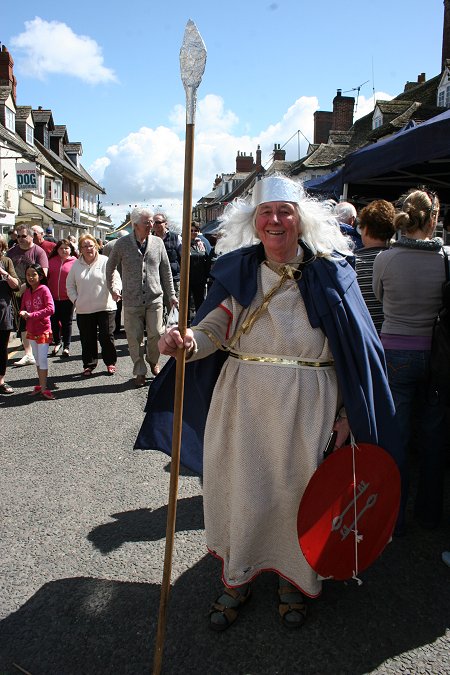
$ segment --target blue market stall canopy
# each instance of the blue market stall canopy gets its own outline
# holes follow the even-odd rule
[[[382,196],[396,198],[407,188],[424,184],[437,191],[442,199],[450,203],[450,111],[449,110],[416,126],[407,128],[388,138],[349,154],[345,159],[344,166],[332,173],[315,180],[305,182],[305,188],[310,191],[339,197],[342,193],[344,183],[349,185],[348,198],[357,194],[374,198]]]
[[[439,180],[439,165],[450,161],[450,110],[439,115],[414,127],[405,129],[390,137],[375,144],[361,149],[347,156],[345,160],[343,179],[345,183],[360,182],[372,178],[396,172],[413,174],[417,178],[427,183],[427,173],[432,180]],[[446,187],[449,187],[448,174],[444,180]],[[424,164],[430,165],[424,173]],[[413,167],[422,167],[419,173]]]
[[[304,186],[307,191],[311,193],[318,193],[322,195],[332,197],[338,200],[342,193],[343,185],[343,181],[342,177],[343,173],[343,168],[341,168],[336,171],[304,182]]]
[[[218,219],[213,219],[215,220],[208,221],[201,229],[201,234],[205,235],[208,234],[216,234],[220,229],[220,223]]]

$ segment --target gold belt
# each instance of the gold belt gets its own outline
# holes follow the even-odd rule
[[[264,356],[256,356],[240,354],[232,351],[230,351],[229,356],[243,361],[263,363],[287,365],[312,367],[317,368],[334,366],[334,361],[326,361],[322,362],[318,361],[310,361]]]

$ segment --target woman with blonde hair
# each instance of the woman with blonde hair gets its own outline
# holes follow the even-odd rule
[[[75,306],[82,348],[83,372],[84,377],[91,376],[98,363],[98,353],[97,332],[102,351],[102,358],[107,368],[108,375],[114,375],[116,368],[117,355],[115,346],[114,335],[116,303],[113,299],[106,282],[106,265],[109,258],[99,254],[97,241],[91,234],[85,234],[80,237],[79,242],[80,257],[74,262],[68,274],[66,284],[68,297]],[[113,282],[112,291],[120,295],[121,291],[121,278],[116,270],[113,275]]]
[[[408,492],[408,470],[407,451],[414,420],[419,458],[419,482],[414,508],[415,517],[425,528],[435,528],[439,523],[442,516],[444,464],[444,427],[445,409],[429,382],[428,371],[433,325],[442,301],[442,285],[446,278],[442,240],[434,236],[440,208],[438,196],[423,189],[414,189],[402,198],[402,205],[394,220],[394,226],[401,234],[400,238],[375,258],[373,274],[373,291],[383,305],[384,318],[380,337],[385,350],[390,386],[396,407],[396,422],[400,433],[399,458],[402,477],[402,501],[397,533],[402,534],[405,528],[405,511]]]

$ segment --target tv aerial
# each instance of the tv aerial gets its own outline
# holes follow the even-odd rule
[[[357,91],[357,93],[355,103],[354,114],[356,114],[358,105],[358,101],[361,88],[370,81],[368,80],[361,84],[349,90],[342,92],[345,93],[343,94],[352,92]]]

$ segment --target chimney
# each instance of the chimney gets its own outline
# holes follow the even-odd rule
[[[444,0],[444,11],[443,28],[442,51],[442,55],[441,72],[445,69],[446,65],[446,60],[450,58],[450,0]]]
[[[426,75],[425,73],[421,73],[420,75],[419,73],[417,80],[418,84],[422,84],[426,82]]]
[[[260,145],[258,145],[257,148],[256,155],[255,170],[260,171],[262,166],[261,153]]]
[[[353,125],[353,116],[355,100],[354,97],[348,97],[342,96],[342,90],[338,89],[335,97],[333,101],[332,126],[332,130],[337,131],[346,131]]]
[[[280,144],[274,144],[273,157],[273,161],[278,161],[276,160],[285,161],[286,151],[283,149],[281,149]]]
[[[238,151],[236,158],[236,173],[248,173],[254,171],[254,164],[252,155],[247,155]]]
[[[16,87],[17,81],[13,73],[14,62],[5,45],[3,45],[0,54],[0,86],[11,86],[11,93],[15,104],[16,102]]]
[[[314,114],[314,144],[318,144],[322,143],[326,144],[328,141],[329,133],[332,128],[333,113],[326,111],[316,111]]]

